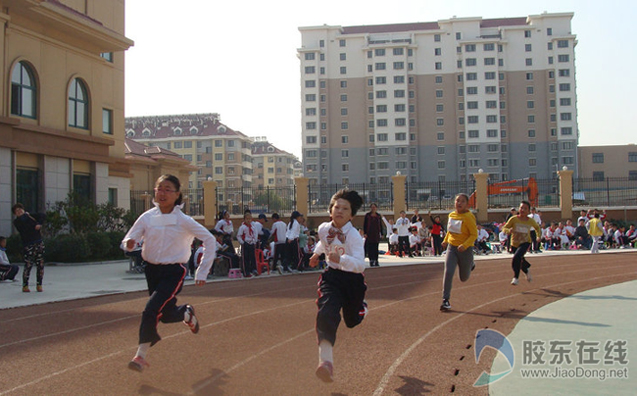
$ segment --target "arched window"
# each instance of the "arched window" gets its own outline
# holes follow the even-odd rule
[[[20,62],[15,65],[12,73],[11,88],[11,114],[21,116],[23,117],[36,118],[36,109],[37,89],[34,74],[32,71],[30,66],[24,62]]]
[[[88,129],[89,99],[88,100],[87,90],[84,83],[79,79],[77,78],[72,81],[69,89],[68,110],[68,122],[69,126],[84,129]]]

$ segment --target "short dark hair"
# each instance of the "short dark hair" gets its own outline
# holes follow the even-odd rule
[[[523,200],[519,203],[527,205],[527,206],[530,210],[531,206],[529,202],[527,202],[529,201]]]
[[[4,241],[5,239],[6,241],[6,237],[2,236],[0,236],[0,242]]]
[[[25,210],[24,205],[20,203],[16,203],[16,204],[12,206],[12,213],[15,214],[16,209],[20,209]]]
[[[280,217],[278,213],[273,213],[271,217],[273,218],[271,219],[276,219],[276,220],[280,219]]]
[[[363,198],[354,190],[345,189],[341,189],[334,194],[331,199],[329,205],[328,212],[329,210],[330,214],[333,207],[338,199],[343,199],[349,202],[351,207],[352,216],[356,215],[357,211],[362,207],[363,203]]]

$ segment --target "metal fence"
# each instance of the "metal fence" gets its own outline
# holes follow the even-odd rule
[[[574,206],[633,206],[637,205],[637,180],[629,178],[612,178],[608,177],[603,179],[591,178],[579,178],[573,179],[573,202]]]
[[[181,189],[185,205],[183,211],[190,216],[204,216],[204,202],[203,189],[199,188],[195,189]],[[146,210],[146,201],[148,201],[148,205],[152,208],[153,191],[135,190],[130,192],[130,211],[138,215],[139,215]]]
[[[393,183],[374,184],[364,183],[357,183],[353,184],[334,184],[312,185],[308,185],[308,212],[315,213],[327,212],[332,195],[341,189],[346,188],[357,191],[364,200],[364,209],[368,208],[370,203],[376,203],[379,210],[384,211],[393,210]]]
[[[455,195],[459,193],[464,193],[471,195],[475,190],[475,181],[470,180],[468,181],[446,181],[407,183],[405,184],[406,194],[406,204],[407,210],[419,209],[434,210],[445,210],[453,208]]]
[[[243,214],[245,210],[249,209],[254,215],[262,213],[290,213],[296,209],[296,186],[289,186],[285,187],[250,187],[228,188],[217,188],[217,208],[216,213],[225,210],[235,215]]]

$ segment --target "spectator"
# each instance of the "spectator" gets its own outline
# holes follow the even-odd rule
[[[7,256],[6,251],[6,244],[7,242],[5,236],[0,236],[0,280],[10,280],[15,281],[15,277],[19,271],[19,267],[10,263]]]
[[[270,240],[274,243],[274,248],[272,254],[272,270],[276,269],[281,275],[284,268],[285,272],[290,272],[285,260],[286,238],[286,224],[281,220],[278,213],[273,213],[272,216],[273,223],[272,227]],[[280,260],[281,264],[278,264]]]
[[[14,225],[20,234],[23,247],[23,253],[25,264],[23,271],[23,292],[30,292],[29,285],[29,279],[31,270],[34,264],[37,266],[36,288],[38,292],[44,291],[42,286],[44,271],[44,255],[45,247],[42,239],[41,232],[42,224],[45,218],[45,214],[37,213],[31,214],[25,211],[24,206],[20,203],[16,203],[12,208],[12,212],[16,217],[14,221]]]
[[[379,266],[378,259],[379,244],[382,230],[382,220],[381,216],[377,211],[377,205],[374,203],[370,203],[370,211],[365,215],[363,228],[365,244],[365,251],[369,260],[370,266]]]
[[[487,242],[489,238],[489,234],[488,233],[481,224],[477,224],[477,238],[475,242],[476,246],[478,249],[478,251],[484,254],[489,254],[487,253],[491,250],[488,246]]]
[[[574,239],[575,243],[578,248],[590,249],[592,244],[592,240],[587,229],[585,225],[585,220],[580,218],[578,221],[579,222],[578,226],[575,230],[574,235]]]

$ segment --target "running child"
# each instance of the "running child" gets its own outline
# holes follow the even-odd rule
[[[332,350],[336,340],[336,332],[341,320],[341,308],[346,326],[352,328],[361,323],[367,313],[367,304],[364,299],[367,287],[364,280],[365,261],[364,244],[359,232],[350,221],[363,204],[363,200],[355,190],[342,189],[332,196],[329,206],[329,211],[332,221],[321,224],[318,229],[319,241],[310,260],[310,267],[316,267],[319,261],[319,257],[323,252],[326,256],[328,267],[320,277],[317,302],[318,310],[316,325],[319,350],[319,365],[316,371],[316,376],[325,382],[333,382],[333,357]]]
[[[511,235],[511,246],[514,252],[512,260],[512,265],[514,276],[511,282],[512,285],[518,285],[520,270],[525,273],[527,279],[530,283],[532,279],[529,271],[530,263],[525,259],[525,255],[531,245],[531,241],[530,230],[535,228],[536,234],[540,234],[540,228],[534,219],[527,217],[530,210],[530,203],[526,201],[522,201],[519,207],[518,214],[510,218],[503,227],[503,231]]]
[[[139,347],[133,359],[128,364],[128,368],[141,372],[150,365],[146,360],[150,347],[162,340],[157,331],[157,322],[173,323],[182,321],[195,335],[200,330],[193,306],[186,304],[178,306],[176,295],[181,291],[187,271],[186,264],[189,260],[191,243],[195,237],[202,241],[204,247],[203,256],[195,275],[195,284],[202,287],[206,282],[207,275],[215,258],[216,240],[209,231],[192,218],[181,211],[183,197],[180,191],[180,180],[172,175],[164,174],[157,179],[154,190],[155,194],[154,201],[155,207],[143,213],[135,222],[122,241],[123,248],[127,251],[134,249],[137,242],[143,238],[142,257],[146,263],[145,274],[150,297],[143,312],[139,333]]]
[[[474,216],[469,210],[469,195],[462,193],[455,196],[455,211],[449,214],[447,232],[441,246],[448,248],[445,258],[445,268],[443,280],[443,300],[439,310],[444,311],[448,311],[451,307],[449,302],[453,278],[457,266],[459,270],[459,278],[462,283],[469,279],[471,272],[475,266],[473,254],[473,246],[477,236],[477,231],[476,220]]]

